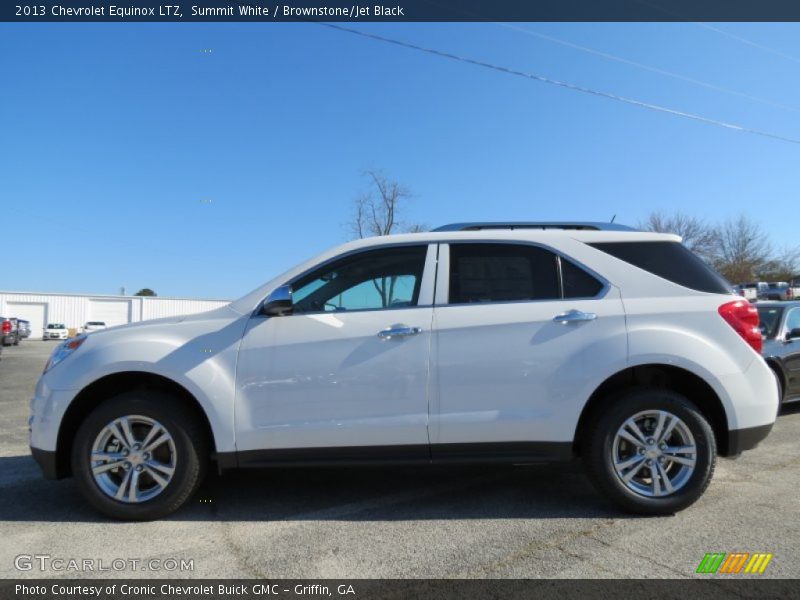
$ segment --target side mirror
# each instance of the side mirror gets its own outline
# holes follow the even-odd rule
[[[795,328],[791,330],[786,334],[786,341],[789,341],[800,338],[800,328]]]
[[[283,285],[272,291],[262,305],[260,313],[267,316],[282,316],[291,314],[293,308],[292,293],[291,286],[287,285]]]

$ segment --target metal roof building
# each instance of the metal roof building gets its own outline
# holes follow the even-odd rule
[[[135,296],[72,294],[0,291],[0,316],[17,318],[29,321],[31,325],[31,339],[41,339],[43,329],[47,323],[62,323],[68,328],[80,329],[88,321],[104,321],[107,327],[158,318],[196,313],[210,310],[229,304],[228,300],[173,298],[153,296]]]

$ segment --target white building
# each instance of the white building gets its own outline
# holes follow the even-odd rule
[[[26,292],[8,292],[0,291],[0,316],[17,318],[29,321],[31,326],[31,339],[41,339],[43,330],[47,323],[62,323],[68,328],[80,329],[88,321],[104,321],[107,327],[158,318],[203,312],[229,304],[228,300],[215,300],[135,296],[92,295]]]

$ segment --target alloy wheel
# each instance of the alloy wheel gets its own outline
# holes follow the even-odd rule
[[[648,410],[633,415],[620,426],[613,440],[612,457],[615,472],[622,483],[632,492],[647,497],[665,497],[673,494],[685,486],[695,471],[697,452],[695,440],[688,426],[676,415],[664,410]]]
[[[135,504],[151,500],[165,490],[174,476],[177,458],[175,441],[164,425],[149,417],[141,415],[128,415],[114,419],[101,430],[94,441],[89,459],[92,475],[100,490],[109,497],[121,502]]]

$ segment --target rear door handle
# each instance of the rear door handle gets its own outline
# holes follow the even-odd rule
[[[595,320],[597,317],[596,313],[585,312],[573,309],[567,312],[556,315],[552,320],[565,325],[571,323],[589,321]]]
[[[393,338],[401,338],[408,337],[420,334],[423,330],[419,327],[411,327],[400,324],[398,325],[394,325],[386,329],[379,331],[377,335],[381,340],[389,340]]]

